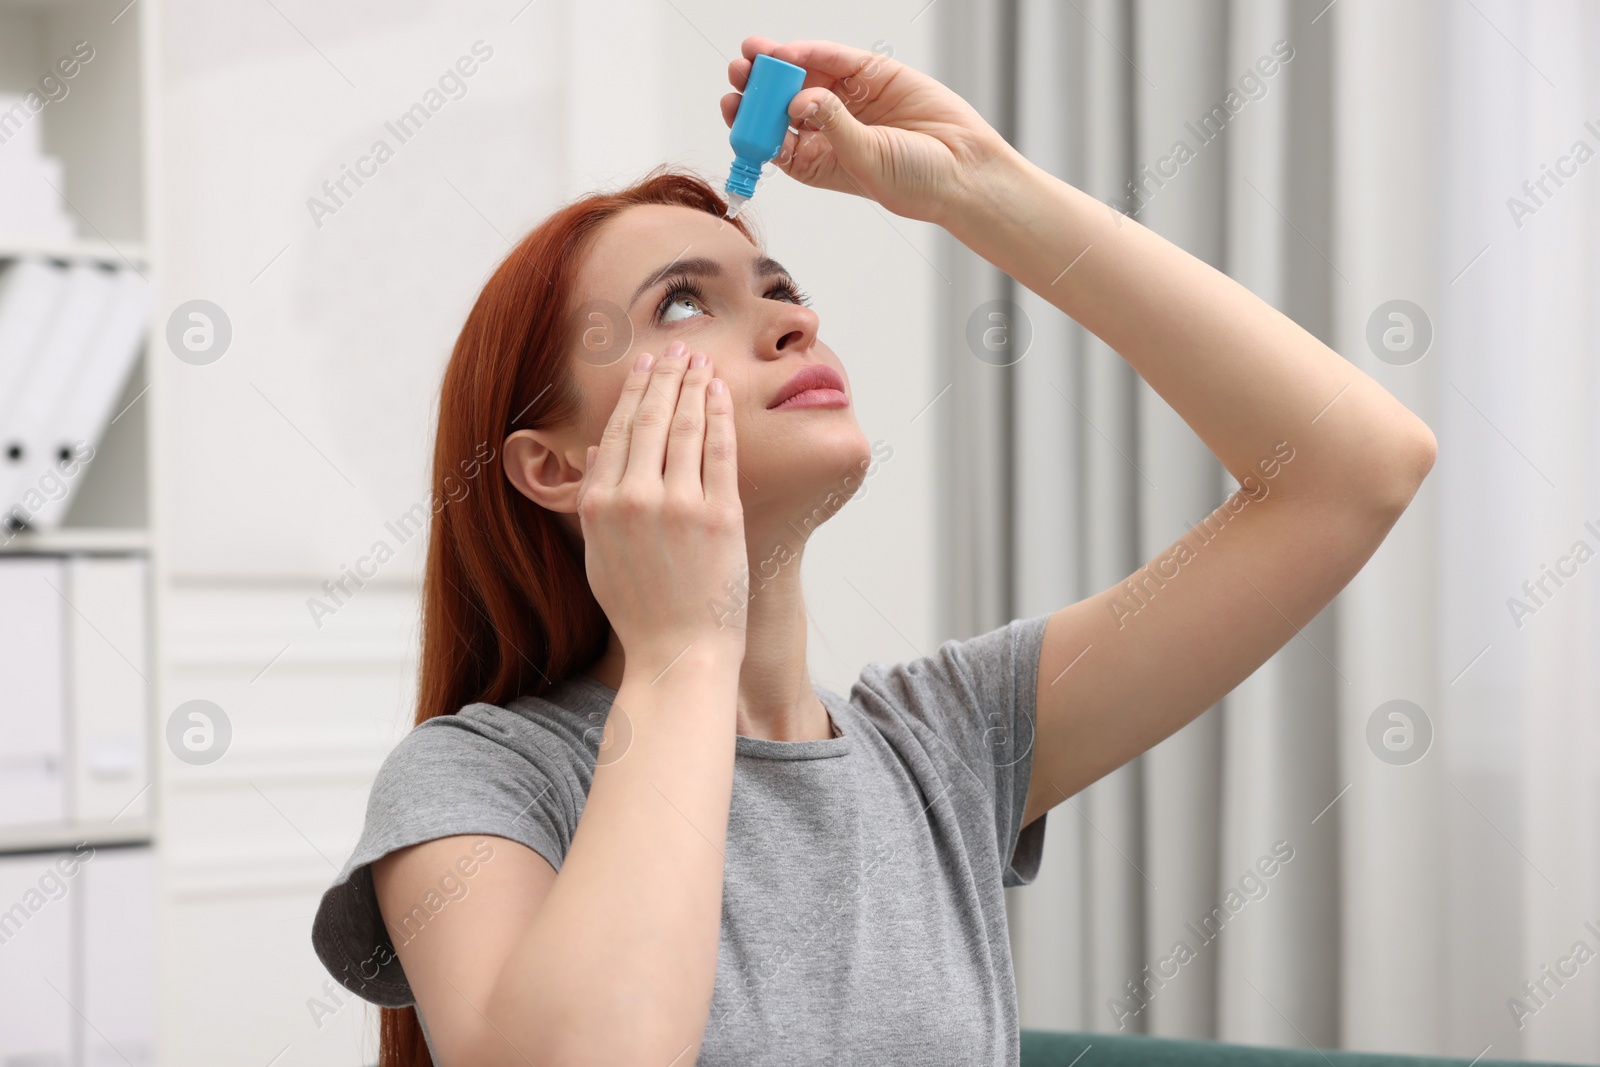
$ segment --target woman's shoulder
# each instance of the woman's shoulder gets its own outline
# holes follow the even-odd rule
[[[960,710],[1007,708],[1019,704],[1031,715],[1039,656],[1049,613],[1016,618],[966,639],[947,638],[933,652],[898,662],[872,661],[866,664],[849,692],[852,702],[868,710],[927,721]]]
[[[501,704],[474,701],[453,713],[429,718],[409,730],[386,756],[379,777],[403,781],[417,773],[428,775],[456,773],[488,764],[530,762],[541,765],[556,762],[592,768],[610,708],[599,683],[585,676],[562,681],[543,694],[522,696]]]
[[[541,846],[556,845],[563,854],[586,798],[609,706],[591,679],[587,684],[562,682],[543,695],[520,697],[501,705],[475,701],[454,713],[425,720],[410,731],[384,759],[369,793],[362,839],[351,864],[356,865],[402,845],[454,834],[490,833]]]
[[[562,682],[543,695],[521,697],[502,705],[475,701],[451,714],[430,718],[410,730],[383,760],[369,794],[362,832],[351,854],[323,896],[313,923],[313,943],[326,968],[348,989],[376,1003],[395,1006],[411,1003],[411,992],[394,956],[377,905],[369,864],[390,852],[429,840],[460,835],[487,835],[524,844],[560,870],[584,803],[609,705],[603,685],[591,680]]]

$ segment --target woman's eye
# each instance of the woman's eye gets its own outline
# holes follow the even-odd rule
[[[705,312],[700,302],[697,298],[689,294],[680,294],[670,299],[663,310],[662,321],[667,322],[678,321]],[[686,314],[675,314],[686,309]]]

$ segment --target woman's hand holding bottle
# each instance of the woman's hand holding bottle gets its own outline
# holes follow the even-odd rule
[[[742,56],[729,65],[729,83],[742,92],[756,54],[768,54],[808,70],[804,86],[788,106],[792,126],[801,132],[788,134],[775,163],[788,175],[808,185],[869,197],[903,217],[943,224],[967,200],[984,198],[982,184],[990,164],[1016,152],[960,95],[933,78],[884,54],[826,41],[801,40],[782,43],[754,35],[743,40]],[[724,120],[731,126],[741,97],[730,92],[720,101]]]

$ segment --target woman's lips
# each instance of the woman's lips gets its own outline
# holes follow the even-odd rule
[[[827,388],[815,388],[801,392],[774,406],[769,410],[779,410],[789,408],[826,408],[847,406],[849,401],[845,393],[837,389]]]
[[[768,410],[783,406],[802,393],[819,392],[843,394],[844,384],[841,376],[831,368],[818,364],[808,364],[800,367],[774,395],[774,400],[767,405]],[[816,403],[808,401],[794,406],[801,407],[820,406]],[[838,406],[836,401],[825,406]]]

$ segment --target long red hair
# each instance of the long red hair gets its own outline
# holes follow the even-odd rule
[[[518,492],[503,474],[500,446],[513,429],[559,426],[579,413],[582,401],[570,369],[579,330],[571,285],[589,241],[602,224],[631,205],[679,205],[722,217],[727,205],[710,184],[692,174],[660,167],[622,191],[585,196],[557,210],[526,235],[493,272],[466,319],[443,376],[432,475],[433,508],[422,588],[421,648],[417,724],[475,702],[502,704],[524,694],[540,694],[588,666],[604,651],[610,628],[588,585],[581,544],[574,543],[555,515]],[[432,1067],[415,1008],[381,1009],[379,1067]],[[743,220],[729,223],[755,241]]]

